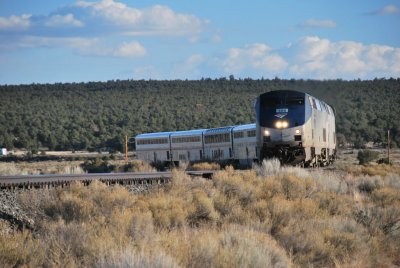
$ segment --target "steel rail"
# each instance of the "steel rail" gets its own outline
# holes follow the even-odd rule
[[[69,184],[74,181],[79,181],[86,185],[90,184],[94,180],[98,180],[108,184],[126,184],[130,185],[143,184],[162,184],[170,182],[172,178],[172,172],[128,172],[126,173],[98,173],[76,174],[57,174],[35,175],[2,176],[0,176],[0,189],[27,188],[40,188],[46,186],[64,186]],[[215,171],[211,170],[207,171],[187,171],[186,174],[193,176],[201,176],[209,179]]]

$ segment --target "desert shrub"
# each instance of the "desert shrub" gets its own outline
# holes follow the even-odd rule
[[[114,166],[110,165],[107,160],[99,159],[101,158],[97,158],[95,159],[87,160],[81,165],[84,170],[89,173],[106,173],[110,172],[114,170]]]
[[[362,172],[371,176],[373,176],[378,175],[383,177],[387,175],[392,173],[396,174],[400,174],[400,166],[392,165],[376,165],[372,166],[366,166],[362,167]]]
[[[85,172],[83,168],[81,166],[77,165],[69,165],[62,168],[62,169],[57,172],[57,173],[62,174],[84,174]]]
[[[158,195],[153,198],[149,200],[149,208],[152,213],[153,217],[154,223],[158,228],[172,230],[170,229],[178,228],[182,227],[185,223],[188,212],[186,208],[185,204],[182,199],[170,196]]]
[[[329,215],[333,216],[338,215],[352,215],[352,206],[354,203],[353,199],[350,196],[341,194],[326,192],[319,192],[314,194],[312,198],[318,206],[320,210],[326,211]]]
[[[226,171],[220,172],[215,173],[213,179],[214,186],[223,194],[228,198],[233,199],[237,199],[241,206],[245,207],[252,202],[256,200],[260,197],[261,192],[257,186],[258,182],[256,178],[250,179],[249,175],[250,173],[245,173],[245,179],[242,174],[238,173],[234,173],[233,170],[229,170],[229,167]]]
[[[169,268],[180,267],[174,260],[161,249],[157,249],[152,255],[148,254],[142,251],[138,253],[133,247],[129,247],[122,251],[113,252],[109,252],[99,258],[95,263],[94,267],[101,268],[109,268],[107,267],[122,268],[128,267],[137,268],[161,268],[165,267]]]
[[[368,193],[369,194],[373,191],[377,189],[379,189],[383,186],[383,182],[380,176],[376,176],[372,177],[368,176],[361,176],[354,179],[357,181],[357,187],[360,192]]]
[[[20,170],[18,170],[15,164],[16,163],[6,163],[0,162],[0,175],[18,175],[20,174]]]
[[[270,226],[270,231],[272,235],[274,235],[278,233],[282,229],[288,225],[293,218],[290,214],[291,210],[290,209],[290,204],[292,203],[282,196],[278,196],[273,198],[268,203],[268,210],[270,218],[269,222]]]
[[[127,172],[153,172],[157,170],[154,168],[148,163],[144,161],[140,160],[134,160],[132,161],[126,165],[123,166],[122,171]]]
[[[0,232],[0,262],[2,267],[37,267],[42,266],[45,260],[46,256],[45,252],[47,246],[42,241],[33,239],[31,234],[27,231],[22,232],[18,232],[6,233]]]
[[[297,222],[290,225],[280,231],[276,236],[281,245],[287,250],[292,251],[292,257],[295,263],[305,267],[311,263],[315,266],[322,267],[341,265],[352,262],[356,259],[364,257],[368,252],[368,247],[363,246],[366,242],[362,230],[354,220],[343,218],[340,219],[333,218],[324,220],[312,219]]]
[[[132,208],[135,201],[135,197],[125,188],[119,185],[111,187],[108,187],[104,184],[98,181],[94,181],[89,186],[87,192],[89,196],[86,197],[95,205],[92,206],[96,207],[96,212],[94,212],[94,215],[108,217],[115,211],[121,211],[125,209]]]
[[[380,206],[383,207],[394,204],[395,202],[400,201],[400,192],[392,188],[386,187],[382,187],[384,188],[377,189],[372,192],[371,197],[372,201],[376,203]]]
[[[302,171],[296,168],[280,167],[280,171],[266,176],[258,176],[255,170],[238,172],[229,167],[216,173],[213,180],[193,179],[180,170],[172,170],[172,182],[156,190],[137,195],[120,186],[109,186],[97,181],[86,187],[79,182],[62,189],[38,190],[20,193],[18,200],[23,209],[35,211],[34,235],[26,233],[5,231],[0,233],[0,266],[89,267],[123,266],[166,267],[274,267],[300,266],[331,267],[335,266],[352,267],[364,267],[369,266],[386,267],[395,266],[399,261],[398,250],[400,246],[400,220],[399,178],[392,168],[383,179],[379,175],[369,176],[362,172],[358,176],[317,172]]]
[[[192,178],[183,171],[177,169],[173,169],[172,172],[172,186],[174,187],[176,187],[171,189],[175,190],[176,188],[177,187],[189,187],[192,181]]]
[[[274,197],[275,196],[282,194],[282,189],[280,181],[278,180],[274,177],[268,177],[261,183],[260,188],[260,194],[263,199],[270,199]]]
[[[255,221],[264,222],[269,218],[268,204],[269,203],[265,200],[262,199],[255,202],[252,202],[251,205],[248,206],[247,209],[251,214],[252,215],[251,218],[257,220]]]
[[[368,150],[359,150],[358,153],[357,158],[359,162],[360,165],[363,165],[375,160],[379,157],[379,152]]]
[[[344,170],[352,174],[357,176],[362,175],[368,175],[373,176],[378,175],[383,177],[390,174],[400,174],[400,166],[398,165],[387,165],[384,164],[380,165],[367,165],[363,166],[357,165],[346,166]]]
[[[216,259],[219,249],[219,244],[218,237],[219,233],[213,230],[208,231],[204,230],[200,230],[193,233],[189,242],[191,250],[185,264],[186,267],[198,268],[209,267],[215,267],[219,266]]]
[[[269,235],[245,228],[237,226],[230,226],[221,234],[219,241],[221,250],[217,259],[218,266],[235,267],[288,267],[291,265],[290,261],[285,252],[279,246]]]
[[[150,244],[155,235],[155,231],[153,223],[153,218],[152,214],[150,210],[144,211],[138,210],[140,209],[135,209],[133,215],[131,219],[128,223],[128,233],[132,238],[135,243],[146,243]]]
[[[384,178],[385,185],[386,185],[395,189],[400,190],[400,174],[388,173]]]
[[[46,253],[45,266],[54,267],[58,267],[62,266],[67,267],[75,267],[79,266],[79,263],[86,263],[90,260],[87,259],[89,254],[94,254],[94,252],[90,252],[87,244],[89,239],[90,233],[89,227],[82,224],[66,224],[62,219],[48,224],[42,232],[43,239],[48,247],[49,249]]]
[[[338,193],[347,193],[349,189],[347,184],[337,172],[323,171],[315,171],[309,176],[312,176],[312,180],[314,180],[317,184],[319,189],[325,192],[326,191]]]
[[[277,159],[274,158],[269,160],[264,159],[261,164],[262,165],[255,164],[253,165],[253,169],[256,171],[257,175],[264,177],[271,175],[273,175],[279,173],[281,169],[280,161]]]
[[[214,207],[219,214],[223,217],[226,218],[230,217],[233,213],[234,209],[236,209],[240,207],[239,201],[236,199],[229,198],[225,195],[222,193],[218,192],[213,198],[214,203]]]
[[[230,175],[226,172],[221,171],[214,174],[213,180],[214,186],[218,189],[225,195],[229,198],[234,198],[240,195],[240,191],[242,186],[242,182],[243,182],[240,176],[239,175],[235,175],[229,176]]]
[[[188,170],[220,170],[221,168],[219,164],[214,162],[197,162],[199,163],[194,163],[188,167]]]
[[[315,184],[313,180],[309,179],[301,179],[292,174],[288,173],[282,173],[276,178],[281,181],[282,192],[286,197],[288,199],[304,198],[309,197],[311,193],[315,191]]]
[[[190,239],[191,249],[188,260],[185,264],[186,267],[291,267],[291,262],[286,253],[269,235],[246,227],[235,225],[229,225],[223,228],[222,232],[208,232],[205,230],[201,230],[192,234]]]
[[[293,174],[295,176],[301,179],[307,179],[311,177],[311,175],[310,171],[304,168],[297,167],[291,166],[284,166],[282,167],[281,168],[281,172]]]
[[[200,190],[196,190],[193,194],[192,208],[188,216],[189,223],[194,226],[197,226],[202,223],[215,223],[219,218],[219,214],[215,211],[212,199],[208,197],[206,193]]]
[[[394,205],[385,207],[378,207],[370,205],[365,205],[365,206],[358,208],[354,210],[354,216],[355,220],[369,230],[370,234],[375,236],[381,232],[387,234],[395,233],[399,230],[400,208],[398,205]]]
[[[118,186],[110,188],[98,181],[93,181],[88,188],[78,182],[72,183],[67,191],[59,190],[57,192],[57,199],[53,199],[52,202],[45,204],[44,210],[47,215],[52,218],[55,219],[61,218],[67,222],[73,221],[84,222],[95,216],[110,217],[115,209],[121,209],[131,207],[134,202],[134,198],[125,188]]]

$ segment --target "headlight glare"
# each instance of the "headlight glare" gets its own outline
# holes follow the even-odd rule
[[[287,128],[289,125],[288,121],[276,121],[275,126],[275,127],[279,129],[283,128]]]

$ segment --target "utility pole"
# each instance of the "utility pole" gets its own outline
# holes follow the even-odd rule
[[[126,134],[125,139],[125,164],[128,164],[128,137]]]
[[[388,130],[387,133],[387,142],[388,140],[387,145],[387,152],[388,164],[390,164],[390,130]]]

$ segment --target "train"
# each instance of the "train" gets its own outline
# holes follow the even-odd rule
[[[291,90],[268,91],[255,99],[254,106],[256,117],[256,122],[251,124],[239,125],[207,129],[150,133],[146,133],[135,136],[135,147],[137,158],[149,162],[171,163],[177,165],[181,162],[212,161],[237,163],[242,166],[250,166],[254,163],[270,158],[277,158],[284,164],[315,167],[329,165],[335,161],[336,152],[335,111],[333,107],[309,94]]]

